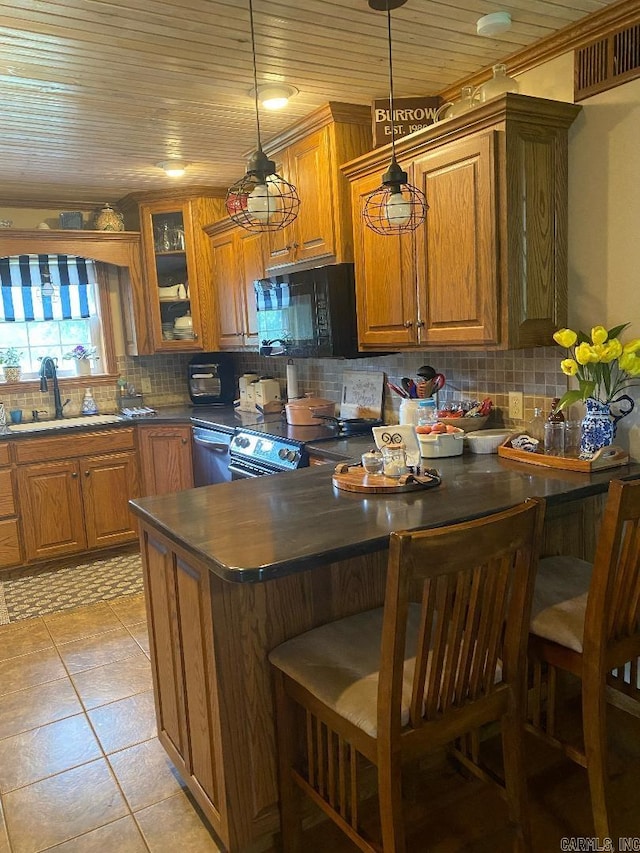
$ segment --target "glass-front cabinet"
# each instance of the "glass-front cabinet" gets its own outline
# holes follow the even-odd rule
[[[212,276],[211,247],[202,227],[219,218],[223,203],[221,199],[198,197],[144,202],[139,207],[148,291],[147,311],[153,351],[209,351],[217,348],[217,317]]]

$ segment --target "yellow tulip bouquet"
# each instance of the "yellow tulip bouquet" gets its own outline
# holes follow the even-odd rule
[[[596,326],[591,329],[590,337],[581,331],[576,332],[570,329],[561,329],[553,335],[555,342],[569,350],[569,356],[561,361],[561,369],[565,375],[576,377],[580,388],[567,391],[561,399],[558,408],[561,409],[578,401],[593,398],[604,404],[610,404],[622,390],[634,384],[633,379],[640,376],[640,338],[634,339],[623,345],[617,336],[630,324],[626,323],[608,330],[602,326]]]

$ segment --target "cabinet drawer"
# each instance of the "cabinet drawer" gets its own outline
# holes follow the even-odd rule
[[[7,519],[0,521],[0,568],[7,568],[12,566],[19,565],[22,561],[22,552],[20,542],[18,519]]]
[[[120,429],[108,429],[99,431],[60,436],[53,436],[38,438],[28,438],[16,442],[16,461],[20,463],[33,462],[40,462],[50,459],[62,459],[88,455],[134,449],[134,427],[128,427]]]
[[[10,464],[10,455],[9,444],[6,442],[0,444],[0,466],[4,466]]]
[[[12,474],[11,470],[0,470],[0,518],[11,516],[16,514],[13,489]]]

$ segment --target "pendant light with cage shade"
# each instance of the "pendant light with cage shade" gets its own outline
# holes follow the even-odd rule
[[[257,149],[249,160],[245,175],[228,189],[226,199],[226,209],[231,219],[246,230],[253,232],[266,232],[280,230],[289,224],[297,217],[300,201],[295,187],[277,174],[275,162],[267,157],[262,148],[260,135],[259,92],[258,88],[253,9],[253,1],[249,0],[253,65],[255,113],[257,134]]]
[[[369,7],[377,11],[386,11],[387,15],[389,66],[391,133],[392,157],[388,170],[382,175],[382,185],[364,198],[362,214],[367,226],[374,231],[383,235],[393,235],[415,230],[425,219],[428,206],[424,193],[418,188],[408,183],[408,175],[401,168],[396,159],[395,148],[395,133],[391,25],[391,10],[404,5],[408,0],[368,0]]]

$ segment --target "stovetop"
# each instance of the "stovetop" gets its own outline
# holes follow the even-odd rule
[[[291,425],[279,417],[273,420],[266,419],[261,423],[253,424],[246,427],[238,427],[238,432],[246,429],[277,438],[287,439],[302,444],[334,439],[339,437],[339,432],[335,429],[323,425],[305,426]]]

